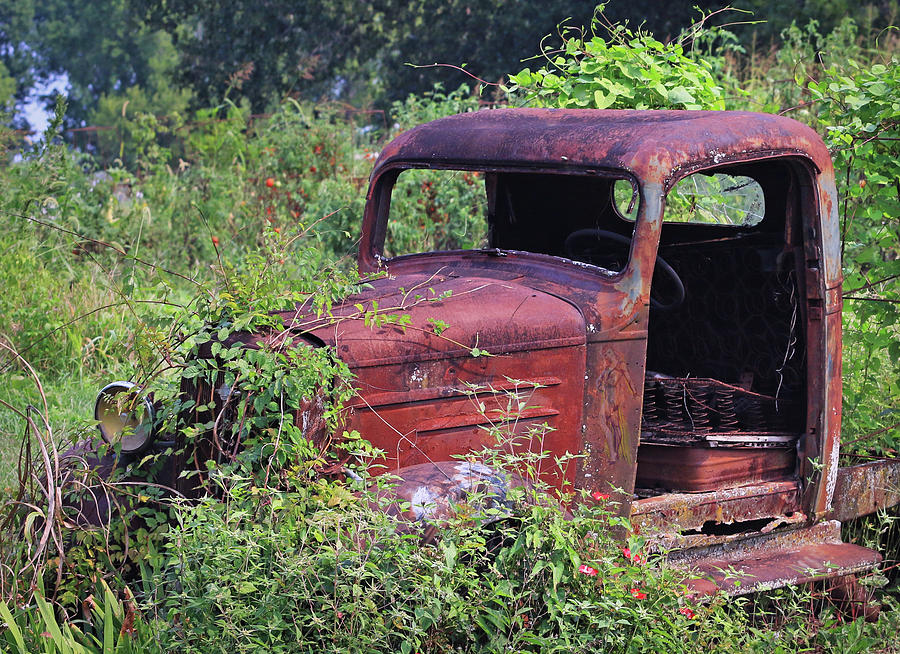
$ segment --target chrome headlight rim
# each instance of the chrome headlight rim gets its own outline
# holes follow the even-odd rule
[[[108,384],[99,391],[94,405],[94,415],[102,441],[110,445],[119,445],[123,454],[137,454],[145,450],[155,440],[156,409],[149,398],[140,396],[141,387],[130,381],[116,381]],[[121,401],[126,398],[116,398],[123,394],[132,395],[136,404],[128,410],[122,411]],[[132,431],[123,437],[123,432],[129,427]]]

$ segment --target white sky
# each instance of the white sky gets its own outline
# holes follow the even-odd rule
[[[47,83],[38,85],[34,88],[26,101],[20,110],[27,120],[33,132],[35,132],[35,137],[39,136],[48,125],[50,114],[45,110],[39,96],[57,92],[66,93],[68,85],[68,81],[67,76],[61,75],[50,79]]]

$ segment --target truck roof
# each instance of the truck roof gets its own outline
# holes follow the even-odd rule
[[[401,163],[424,165],[508,166],[530,168],[578,168],[627,170],[645,181],[657,181],[668,185],[692,171],[709,165],[752,160],[782,155],[795,155],[808,158],[821,173],[832,168],[829,154],[821,139],[814,130],[792,119],[777,115],[748,112],[650,110],[515,109],[506,108],[479,111],[442,118],[404,132],[385,147],[375,165],[373,179],[385,168]]]

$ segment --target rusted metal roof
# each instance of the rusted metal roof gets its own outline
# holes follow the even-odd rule
[[[373,178],[384,168],[401,161],[429,164],[449,162],[483,166],[503,166],[551,168],[570,167],[627,170],[646,180],[670,183],[692,170],[708,165],[763,158],[772,155],[794,154],[810,159],[820,171],[831,170],[832,165],[826,147],[816,132],[799,122],[777,115],[745,112],[631,110],[495,109],[451,116],[416,127],[400,135],[383,150],[375,166]]]

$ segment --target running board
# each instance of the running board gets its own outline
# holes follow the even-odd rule
[[[879,564],[882,558],[877,552],[860,546],[840,542],[840,522],[828,521],[811,527],[774,534],[753,540],[696,550],[688,550],[672,553],[669,558],[674,565],[689,572],[686,584],[689,592],[696,596],[709,595],[721,590],[730,595],[737,596],[827,578],[840,577],[870,570]]]

